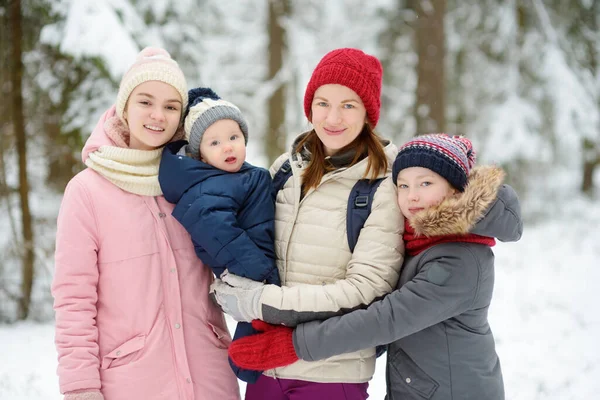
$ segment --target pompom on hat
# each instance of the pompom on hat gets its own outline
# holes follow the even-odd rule
[[[377,124],[379,119],[381,104],[381,91],[383,72],[381,62],[375,57],[367,54],[360,50],[352,48],[342,48],[331,51],[323,57],[314,70],[305,91],[304,102],[305,115],[310,121],[311,117],[311,107],[315,92],[321,86],[328,84],[338,84],[348,87],[359,95],[366,109],[369,121],[374,128]]]
[[[246,121],[238,107],[231,103],[222,99],[210,88],[197,88],[189,90],[189,105],[186,111],[184,123],[185,136],[189,143],[188,150],[193,156],[198,156],[201,140],[204,133],[211,125],[219,120],[230,119],[238,123],[243,134],[246,144],[248,140],[248,126]]]
[[[455,188],[462,192],[466,186],[470,172],[475,163],[475,152],[470,140],[461,136],[450,136],[446,134],[441,133],[418,136],[401,146],[393,165],[392,172],[393,182],[397,184],[398,175],[401,170],[412,167],[423,167],[432,170],[444,178]]]
[[[187,84],[183,73],[176,61],[173,60],[168,52],[162,48],[152,47],[146,47],[138,54],[134,63],[125,74],[121,81],[117,97],[116,106],[116,112],[118,117],[125,122],[123,114],[129,97],[134,89],[139,85],[148,81],[160,81],[168,84],[174,87],[180,95],[182,100],[182,109],[186,108],[188,100]]]

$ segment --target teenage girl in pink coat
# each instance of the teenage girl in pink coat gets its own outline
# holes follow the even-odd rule
[[[55,260],[56,269],[52,287],[56,317],[56,339],[60,389],[66,400],[134,400],[173,399],[186,400],[239,399],[239,387],[227,360],[227,349],[230,339],[222,312],[209,301],[208,290],[213,280],[211,270],[196,257],[192,242],[186,231],[171,215],[173,205],[164,200],[158,181],[158,169],[163,146],[170,141],[181,138],[181,117],[187,103],[187,89],[182,70],[164,49],[145,48],[122,80],[115,105],[104,113],[82,151],[82,158],[88,168],[74,177],[67,186],[59,213]]]

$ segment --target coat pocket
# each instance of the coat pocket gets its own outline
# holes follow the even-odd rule
[[[146,335],[139,335],[131,339],[130,339],[109,353],[102,358],[101,369],[106,370],[112,367],[116,367],[127,364],[134,361],[132,355],[142,349],[145,345]]]
[[[399,398],[408,398],[407,396],[411,396],[410,398],[414,398],[431,399],[440,385],[420,368],[402,349],[396,348],[392,355],[390,355],[388,368],[390,372],[389,378],[391,386],[389,389],[394,394],[398,393]]]
[[[229,332],[212,323],[208,322],[208,324],[213,334],[213,336],[216,340],[214,342],[217,347],[223,349],[227,349],[231,343],[231,338]]]

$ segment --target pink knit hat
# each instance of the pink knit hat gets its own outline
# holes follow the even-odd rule
[[[168,84],[174,87],[178,92],[182,99],[182,109],[186,108],[188,100],[187,85],[183,74],[176,61],[173,60],[168,52],[162,48],[150,47],[145,47],[138,55],[135,62],[125,74],[122,79],[120,85],[116,103],[116,112],[118,117],[123,120],[123,113],[128,99],[133,90],[139,85],[147,81],[160,81]]]
[[[351,48],[342,48],[331,51],[323,57],[313,72],[305,92],[304,103],[305,115],[310,119],[312,103],[315,91],[321,86],[328,84],[338,84],[348,87],[359,95],[366,109],[368,118],[373,127],[377,125],[379,117],[381,104],[380,98],[383,72],[380,61],[375,57],[367,54],[360,50]]]

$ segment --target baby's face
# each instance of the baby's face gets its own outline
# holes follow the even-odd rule
[[[397,180],[398,196],[398,203],[402,213],[406,218],[410,218],[416,213],[427,209],[442,202],[446,198],[454,195],[457,191],[450,184],[447,180],[435,172],[429,169],[421,167],[411,167],[403,169],[399,172]]]
[[[200,159],[204,162],[217,168],[229,172],[238,172],[245,160],[246,156],[246,148],[244,136],[237,122],[229,119],[222,119],[212,124],[203,134],[200,145]]]

